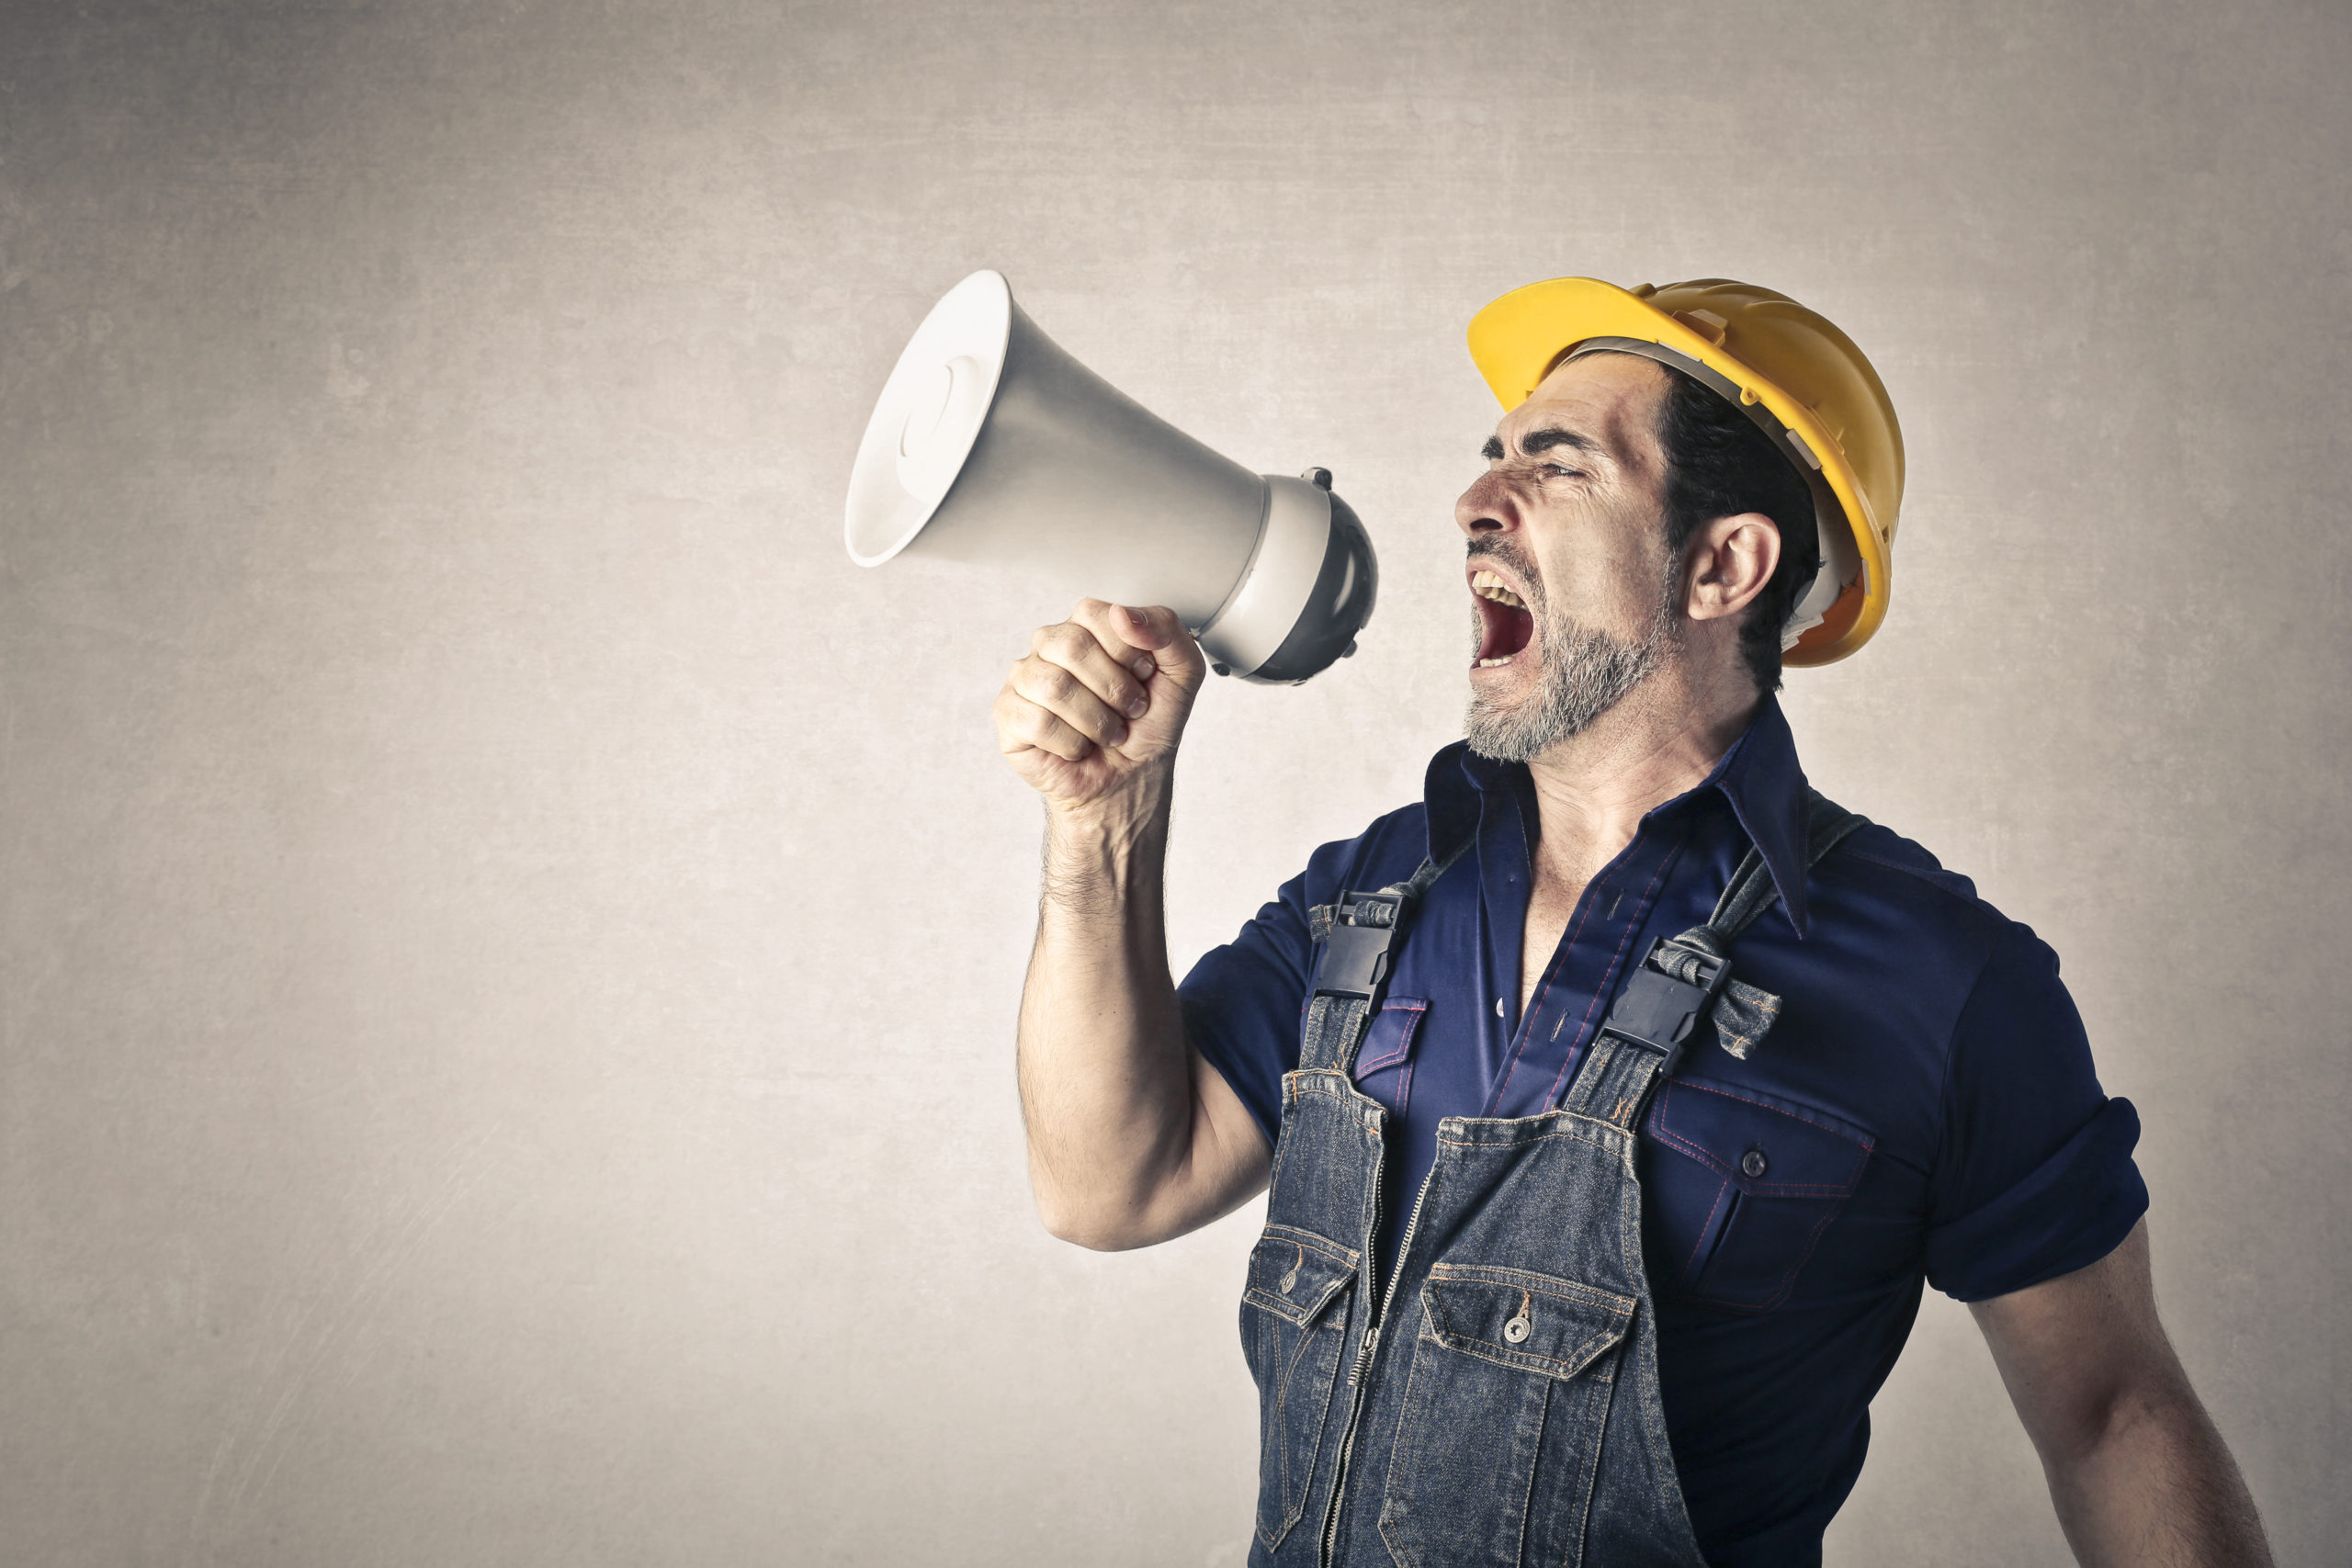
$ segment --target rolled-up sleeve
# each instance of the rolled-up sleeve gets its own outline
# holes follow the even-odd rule
[[[1256,1117],[1271,1145],[1278,1134],[1282,1078],[1296,1061],[1298,1001],[1304,988],[1309,941],[1299,879],[1295,878],[1228,943],[1204,953],[1177,989],[1188,1039]]]
[[[2056,955],[2027,928],[2015,924],[1991,953],[1957,1022],[1950,1050],[1944,1099],[1945,1134],[1932,1182],[1925,1255],[1927,1279],[1940,1291],[1967,1303],[2009,1293],[2097,1262],[2124,1239],[2148,1206],[2147,1191],[2132,1156],[2140,1123],[2129,1100],[2106,1097],[2097,1079],[2080,1016],[2059,976]]]
[[[1232,941],[1202,955],[1177,989],[1189,1040],[1257,1118],[1271,1144],[1279,1131],[1283,1077],[1296,1066],[1306,989],[1315,957],[1308,919],[1311,906],[1329,901],[1349,874],[1392,837],[1419,841],[1420,809],[1418,806],[1380,819],[1360,839],[1325,843],[1311,855],[1304,872],[1286,882]]]

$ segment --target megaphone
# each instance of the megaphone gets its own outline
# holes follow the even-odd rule
[[[985,268],[967,276],[939,300],[910,339],[886,384],[860,444],[846,505],[845,545],[859,566],[877,566],[910,549],[939,559],[1015,566],[1064,591],[1130,604],[1168,604],[1194,632],[1216,671],[1263,682],[1297,683],[1350,653],[1375,603],[1377,563],[1364,527],[1319,468],[1298,479],[1254,474],[1143,409],[1059,347],[1015,304],[1005,277]]]

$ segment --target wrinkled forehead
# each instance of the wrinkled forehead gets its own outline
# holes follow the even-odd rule
[[[1596,352],[1564,361],[1551,371],[1525,401],[1504,416],[1496,430],[1507,451],[1519,452],[1529,434],[1540,431],[1566,431],[1589,439],[1619,466],[1638,474],[1661,471],[1664,459],[1658,435],[1659,416],[1668,384],[1668,372],[1652,361],[1620,353]]]

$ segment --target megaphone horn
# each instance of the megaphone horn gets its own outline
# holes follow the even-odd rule
[[[1376,599],[1377,563],[1363,525],[1318,468],[1301,478],[1255,475],[1145,410],[1061,349],[1020,310],[1000,273],[981,269],[944,295],[915,333],[888,379],[860,445],[846,504],[845,544],[854,561],[871,568],[910,550],[945,560],[1018,565],[1068,591],[1130,604],[1169,604],[1193,629],[1216,670],[1261,682],[1296,683],[1351,652]]]

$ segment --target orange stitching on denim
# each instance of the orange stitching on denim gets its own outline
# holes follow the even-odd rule
[[[1265,1229],[1261,1240],[1278,1240],[1314,1250],[1325,1258],[1349,1270],[1354,1270],[1360,1263],[1360,1254],[1309,1231],[1278,1223],[1270,1223]]]
[[[1580,1373],[1601,1347],[1622,1337],[1623,1329],[1594,1333],[1569,1348],[1565,1356],[1553,1356],[1501,1345],[1472,1336],[1453,1334],[1440,1329],[1437,1341],[1442,1347],[1493,1364],[1566,1380]]]
[[[1559,1138],[1566,1138],[1582,1142],[1614,1156],[1620,1152],[1613,1143],[1596,1138],[1588,1134],[1567,1129],[1536,1134],[1531,1139],[1514,1141],[1520,1143],[1542,1141]],[[1510,1147],[1515,1144],[1450,1138],[1440,1134],[1435,1140],[1439,1144],[1460,1148]]]
[[[1563,1278],[1499,1265],[1461,1264],[1440,1262],[1431,1266],[1430,1280],[1513,1288],[1606,1308],[1622,1317],[1629,1317],[1634,1304],[1632,1299]]]

